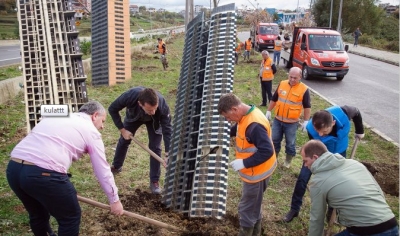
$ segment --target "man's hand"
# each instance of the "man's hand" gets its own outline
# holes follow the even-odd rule
[[[130,140],[133,135],[132,133],[124,128],[120,129],[120,132],[122,136],[123,136],[125,140]]]
[[[122,215],[124,211],[123,207],[120,201],[117,201],[117,202],[110,204],[110,210],[112,214],[117,215]]]
[[[309,121],[308,120],[304,120],[303,124],[302,125],[302,130],[303,132],[307,132],[307,129],[306,128]]]
[[[169,163],[169,153],[167,152],[165,152],[164,163],[165,161],[166,165],[165,168]]]
[[[237,159],[233,161],[230,164],[235,171],[238,171],[244,168],[245,168],[243,161],[243,159]]]
[[[266,114],[266,118],[269,120],[271,120],[271,111],[267,111]]]
[[[361,140],[363,137],[364,139],[365,134],[364,133],[362,134],[357,134],[356,132],[355,137],[355,138]]]

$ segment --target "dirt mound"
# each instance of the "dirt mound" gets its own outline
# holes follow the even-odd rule
[[[222,221],[214,218],[197,218],[193,219],[185,217],[181,214],[167,209],[161,202],[161,196],[154,195],[148,192],[144,192],[137,188],[134,195],[122,195],[120,198],[125,210],[177,227],[183,231],[179,232],[173,232],[130,217],[116,217],[106,212],[99,214],[96,212],[83,212],[84,217],[90,217],[91,221],[91,226],[88,232],[90,234],[107,236],[116,235],[146,235],[196,236],[227,235],[237,235],[238,224],[239,222],[238,217],[228,212]]]
[[[375,163],[363,162],[361,163],[364,164],[374,177],[384,192],[393,196],[399,196],[399,165],[397,164]]]

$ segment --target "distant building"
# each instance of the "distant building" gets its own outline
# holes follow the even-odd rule
[[[384,11],[385,9],[387,15],[393,14],[395,11],[399,9],[399,6],[390,5],[384,8]]]
[[[199,14],[204,7],[203,5],[195,5],[194,9],[194,13],[195,15]]]
[[[183,15],[181,16],[185,17],[185,10],[181,10],[178,14]]]
[[[277,9],[275,8],[265,8],[264,10],[270,15],[274,15],[275,13],[276,11],[277,13]]]
[[[130,25],[129,2],[128,0],[117,0],[113,1],[94,1],[92,7],[92,84],[95,85],[113,85],[123,83],[131,78],[130,36]]]
[[[166,9],[161,8],[156,11],[161,13],[163,12],[166,12]]]
[[[157,12],[156,11],[156,9],[152,7],[149,7],[147,11],[151,13]]]
[[[139,12],[139,7],[136,5],[130,5],[129,8],[130,13],[133,14],[138,14]]]

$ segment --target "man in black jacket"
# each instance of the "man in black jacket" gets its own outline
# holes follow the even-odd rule
[[[159,156],[161,156],[161,140],[164,139],[165,153],[166,158],[168,158],[172,130],[170,114],[170,109],[165,99],[161,94],[150,88],[138,87],[134,87],[120,95],[110,106],[108,110],[112,118],[115,125],[119,130],[121,134],[115,153],[111,169],[114,174],[121,172],[123,163],[126,157],[127,151],[131,141],[131,136],[134,136],[137,130],[141,125],[145,124],[148,132],[149,148],[151,150]],[[161,190],[159,186],[160,170],[160,163],[154,158],[150,156],[150,188],[153,194],[161,194]],[[126,115],[123,123],[121,120],[119,112],[126,107]]]

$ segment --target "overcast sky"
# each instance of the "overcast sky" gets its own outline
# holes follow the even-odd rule
[[[235,3],[235,6],[240,9],[246,6],[249,8],[253,8],[253,5],[257,7],[265,8],[274,8],[288,10],[296,10],[297,6],[308,9],[310,6],[310,0],[256,0],[220,0],[218,6]],[[157,9],[162,8],[172,12],[178,12],[185,9],[185,0],[130,0],[130,4],[134,4],[140,6],[153,7]],[[194,0],[194,5],[201,5],[207,8],[210,8],[210,1],[211,3],[215,0]],[[399,5],[399,0],[381,0],[382,3],[389,3],[392,5]]]

